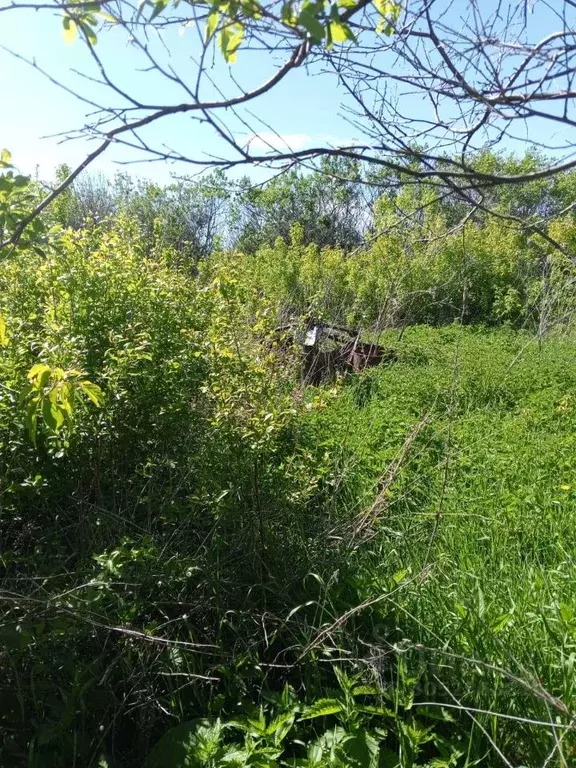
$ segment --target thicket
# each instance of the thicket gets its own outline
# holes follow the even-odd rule
[[[366,247],[310,244],[305,223],[293,219],[288,237],[242,251],[217,249],[203,259],[164,236],[167,204],[156,209],[121,206],[110,216],[62,228],[64,208],[53,210],[0,262],[0,486],[2,643],[1,764],[35,766],[434,766],[511,765],[570,765],[573,759],[575,624],[574,579],[574,350],[571,338],[574,221],[570,212],[555,218],[545,231],[560,248],[511,221],[505,226],[478,215],[453,232],[461,214],[456,201],[436,201],[410,187],[377,201]],[[279,320],[308,313],[356,324],[398,349],[398,362],[336,383],[302,389],[296,349],[279,358],[270,339]],[[493,201],[500,209],[543,217],[565,207],[573,179],[568,177]],[[10,232],[34,200],[34,186],[6,172],[1,186],[2,230]]]

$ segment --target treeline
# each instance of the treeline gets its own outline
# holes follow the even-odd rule
[[[576,195],[576,171],[515,187],[489,187],[470,193],[468,201],[441,183],[424,184],[388,171],[367,171],[355,162],[328,159],[315,172],[290,171],[256,186],[247,177],[233,183],[220,172],[199,178],[182,177],[165,186],[119,174],[111,183],[104,176],[85,176],[57,201],[52,214],[59,225],[78,229],[87,225],[112,226],[120,215],[137,227],[145,256],[172,250],[174,262],[195,272],[202,261],[244,258],[242,271],[277,307],[280,317],[309,310],[330,320],[379,329],[400,324],[461,322],[507,323],[544,329],[572,317],[574,213],[571,207]],[[545,165],[545,158],[531,152],[521,159],[486,153],[477,159],[479,171],[511,175],[536,171]]]

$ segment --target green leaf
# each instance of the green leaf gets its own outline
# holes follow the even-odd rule
[[[52,432],[57,433],[60,429],[64,422],[64,416],[60,408],[53,403],[48,399],[44,399],[42,406],[42,414],[44,422],[46,425]]]
[[[376,27],[376,32],[379,34],[383,34],[390,36],[394,31],[393,23],[398,19],[401,9],[400,4],[391,0],[373,0],[373,4],[383,18]]]
[[[398,13],[398,8],[397,3],[393,2],[389,0],[372,0],[375,7],[382,16],[393,18],[397,17]]]
[[[385,707],[375,705],[363,704],[356,704],[356,709],[367,714],[388,717],[395,719],[396,715],[394,711],[389,709]]]
[[[63,21],[63,34],[65,42],[69,45],[69,44],[73,43],[77,36],[78,32],[78,28],[76,22],[69,16],[64,16]]]
[[[290,26],[296,26],[298,22],[298,18],[294,14],[294,8],[292,2],[285,2],[282,7],[281,12],[281,18],[284,23]]]
[[[38,383],[45,378],[45,374],[51,372],[50,366],[45,364],[39,363],[33,366],[30,370],[27,375],[28,380],[32,381],[36,380],[36,383]]]
[[[78,24],[79,24],[88,41],[92,45],[97,45],[97,36],[95,32],[90,25],[87,20],[79,20]]]
[[[378,768],[379,760],[379,740],[371,733],[365,730],[359,730],[350,738],[345,741],[344,746],[344,751],[348,757],[348,765],[360,768]]]
[[[220,720],[213,724],[206,720],[194,720],[182,723],[172,728],[163,735],[150,752],[145,764],[146,768],[202,768],[208,764],[213,764],[215,759],[219,752],[222,728]]]
[[[111,14],[104,11],[98,11],[98,16],[104,19],[104,20],[115,24],[119,22],[119,21],[116,17]]]
[[[343,711],[343,703],[336,699],[325,698],[323,699],[319,699],[304,710],[300,717],[300,721],[322,717],[332,714],[336,714]]]
[[[260,4],[254,0],[241,0],[241,6],[244,14],[247,18],[251,18],[257,20],[262,17],[262,10]]]
[[[8,339],[6,331],[6,324],[4,318],[0,314],[0,347],[5,347],[8,343]]]
[[[38,402],[35,397],[26,407],[24,423],[29,436],[35,448],[37,445],[37,414],[38,416],[37,408]]]
[[[11,153],[5,148],[0,151],[0,168],[8,168],[12,167],[11,163],[12,157]]]
[[[353,687],[351,692],[353,696],[366,695],[380,695],[383,691],[375,685],[366,685],[362,684],[360,685],[356,685]]]
[[[220,18],[220,13],[216,10],[210,13],[207,20],[206,29],[206,41],[210,40],[214,34],[218,25]]]
[[[574,618],[574,614],[573,610],[569,604],[565,603],[561,603],[559,606],[559,609],[562,620],[567,624],[571,624]]]
[[[330,24],[330,34],[331,38],[334,43],[342,43],[348,40],[355,41],[356,39],[354,34],[349,26],[339,21],[332,21]]]
[[[150,22],[154,19],[165,10],[168,5],[168,0],[157,0],[154,4],[153,10],[149,20]]]
[[[305,8],[301,12],[298,18],[298,23],[305,28],[313,42],[319,42],[325,38],[326,30],[322,23],[319,21],[309,8]]]
[[[234,29],[237,30],[233,33],[228,26],[221,30],[219,38],[219,45],[222,53],[227,63],[235,63],[237,51],[241,43],[244,36],[244,27],[239,25],[235,25]]]
[[[511,622],[513,618],[513,613],[508,612],[501,615],[492,623],[491,628],[494,633],[500,632]]]
[[[295,717],[295,713],[283,713],[271,721],[266,730],[266,735],[273,735],[276,746],[282,742],[290,731],[293,725]]]
[[[92,402],[92,403],[98,407],[100,406],[102,402],[103,394],[101,388],[97,385],[87,380],[82,380],[80,383],[80,387],[82,391]]]

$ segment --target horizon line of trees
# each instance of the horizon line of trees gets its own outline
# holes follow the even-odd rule
[[[278,238],[290,243],[292,227],[299,224],[303,244],[339,248],[350,251],[371,243],[391,227],[405,231],[419,227],[426,218],[430,207],[442,218],[446,232],[456,229],[471,220],[483,225],[492,217],[502,221],[502,226],[540,234],[545,238],[547,224],[562,215],[572,215],[576,199],[576,170],[513,187],[502,186],[480,191],[470,190],[468,201],[447,185],[422,183],[386,170],[377,173],[368,165],[344,158],[326,158],[319,169],[307,171],[292,169],[257,185],[247,176],[231,181],[221,169],[202,176],[178,176],[166,185],[120,172],[112,180],[101,173],[88,173],[82,176],[53,203],[51,215],[57,224],[75,229],[113,219],[122,213],[137,220],[144,240],[151,247],[171,247],[179,253],[183,263],[194,264],[221,249],[255,253],[260,247],[273,245]],[[486,151],[478,157],[477,166],[482,172],[508,174],[533,172],[547,165],[550,160],[534,148],[521,156]],[[70,169],[61,165],[56,172],[57,183],[67,176]],[[551,242],[561,250],[559,242]]]

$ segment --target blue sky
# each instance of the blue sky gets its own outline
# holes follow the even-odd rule
[[[47,137],[84,125],[91,108],[51,83],[31,66],[0,50],[0,84],[4,115],[0,129],[0,145],[9,149],[17,166],[30,174],[38,165],[41,178],[50,178],[55,166],[62,162],[74,165],[83,159],[90,145],[84,140],[65,141]],[[299,149],[313,142],[337,142],[354,138],[354,130],[338,113],[340,99],[333,81],[308,75],[304,69],[292,72],[288,79],[253,106],[259,117],[284,136],[292,149]],[[97,74],[85,48],[78,40],[69,45],[64,42],[59,18],[19,11],[2,13],[0,32],[0,44],[37,63],[59,81],[95,100],[110,101],[110,95],[101,88],[74,74],[71,69]],[[142,62],[138,53],[127,46],[122,32],[113,30],[99,36],[97,50],[100,57],[117,62],[113,69],[122,83],[148,100],[164,103],[168,94],[175,102],[184,100],[184,94],[176,89],[170,95],[165,79],[135,72]],[[219,154],[222,150],[221,140],[211,130],[207,130],[188,118],[179,116],[162,120],[147,134],[158,144],[167,142],[183,149],[194,147],[207,154]],[[153,163],[133,165],[122,168],[116,163],[141,157],[123,146],[111,149],[92,167],[110,174],[119,169],[162,180],[172,172],[193,172],[188,166]],[[233,73],[243,84],[259,82],[266,77],[274,63],[268,54],[245,54],[240,51]],[[186,30],[183,35],[172,29],[165,33],[164,42],[170,47],[172,64],[181,71],[186,71],[189,52],[195,50],[196,40],[193,30]],[[266,126],[251,118],[251,122],[264,138],[277,142]],[[245,127],[238,125],[235,134],[248,140],[251,136]],[[216,62],[216,70],[224,68],[224,63]]]
[[[33,173],[38,166],[40,178],[50,179],[56,166],[64,161],[73,167],[83,159],[91,146],[83,139],[63,142],[56,138],[46,138],[84,125],[92,108],[57,87],[27,64],[0,49],[0,91],[2,95],[3,119],[0,125],[0,146],[12,151],[15,164],[24,172]],[[267,125],[271,125],[293,150],[320,144],[352,143],[360,135],[343,117],[340,110],[342,98],[334,78],[309,75],[305,69],[298,69],[272,91],[250,105],[263,123],[245,113],[261,136],[277,144]],[[68,46],[64,41],[60,17],[21,10],[1,13],[0,44],[37,63],[56,79],[93,100],[110,103],[110,93],[76,74],[72,70],[98,74],[85,47],[79,40]],[[143,64],[140,53],[127,44],[122,30],[114,29],[100,35],[96,50],[103,60],[113,62],[111,72],[126,89],[149,102],[178,103],[186,98],[184,93],[153,73],[137,71]],[[144,134],[156,147],[165,144],[188,153],[192,147],[196,154],[222,155],[222,142],[215,134],[188,117],[176,116],[158,122]],[[124,147],[113,147],[91,167],[109,174],[122,170],[164,181],[173,173],[194,172],[194,168],[163,163],[118,165],[142,156]],[[241,51],[232,72],[246,89],[267,79],[281,59],[275,60],[272,54]],[[165,46],[170,53],[169,62],[181,73],[190,70],[189,55],[197,49],[196,31],[187,28],[182,35],[173,27],[163,33],[163,39],[152,44]],[[541,36],[554,29],[556,22],[536,0],[537,10],[532,22]],[[218,56],[212,74],[219,85],[226,82],[227,68]],[[531,122],[531,137],[536,141],[547,136],[548,128]],[[455,0],[450,13],[455,20],[466,4],[464,0]],[[237,122],[234,133],[248,141],[251,133]],[[423,109],[420,98],[407,103],[414,113]],[[229,115],[227,121],[235,124]]]

